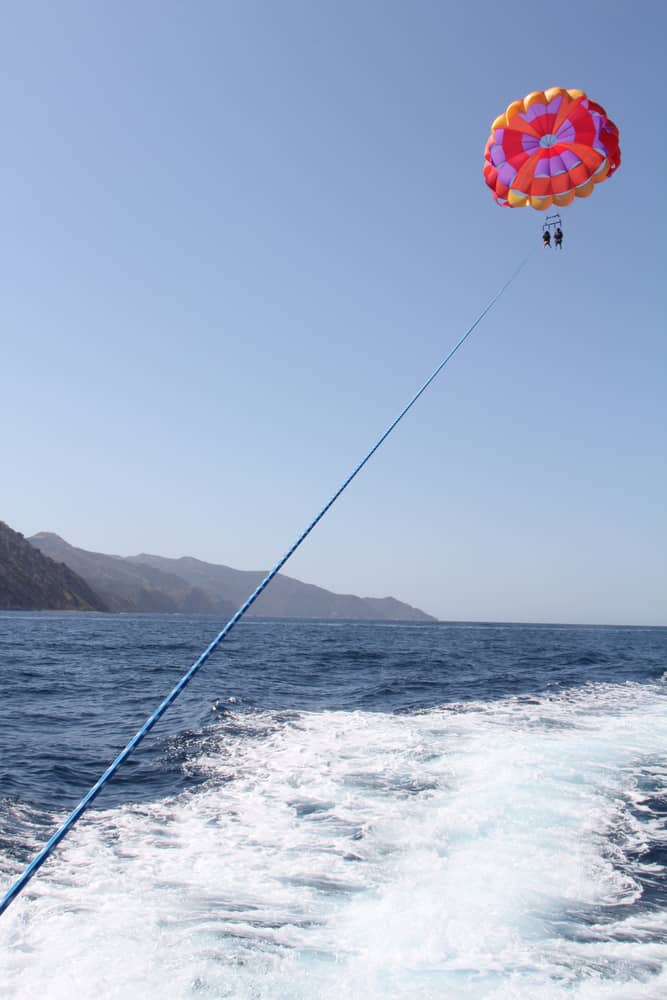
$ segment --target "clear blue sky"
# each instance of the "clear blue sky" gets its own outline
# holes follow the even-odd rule
[[[482,181],[483,150],[491,121],[513,100],[548,86],[580,87],[602,104],[620,128],[623,164],[614,177],[564,211],[566,252],[537,252],[518,281],[290,563],[287,573],[339,592],[397,596],[442,618],[667,624],[667,358],[665,310],[665,50],[667,7],[662,0],[527,4],[510,13],[495,2],[169,2],[5,3],[1,47],[2,110],[0,296],[1,325],[2,519],[25,534],[52,529],[77,546],[121,554],[191,555],[249,570],[273,564],[540,237],[540,213],[497,208]]]

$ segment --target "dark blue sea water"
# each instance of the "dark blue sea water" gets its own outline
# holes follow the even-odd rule
[[[667,629],[465,624],[420,625],[255,621],[240,624],[0,922],[4,969],[0,997],[82,997],[395,998],[655,998],[667,996]],[[0,877],[4,891],[218,630],[219,622],[206,617],[6,613],[0,614]]]

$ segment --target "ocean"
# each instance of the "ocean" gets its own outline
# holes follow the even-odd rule
[[[495,624],[410,624],[250,620],[237,627],[0,921],[0,995],[3,999],[222,998],[257,1000],[445,998],[449,1000],[665,1000],[667,986],[667,629]],[[0,889],[5,890],[219,629],[221,623],[208,616],[0,613]]]

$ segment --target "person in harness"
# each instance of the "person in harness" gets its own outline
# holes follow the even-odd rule
[[[543,244],[544,248],[550,247],[551,241],[551,236],[550,231],[547,227],[543,232]]]
[[[556,229],[554,233],[554,238],[556,248],[562,249],[563,233],[560,224]]]

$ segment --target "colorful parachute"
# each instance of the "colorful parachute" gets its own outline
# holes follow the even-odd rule
[[[484,177],[498,204],[511,207],[530,206],[539,210],[570,204],[576,198],[590,195],[595,185],[610,176],[621,163],[618,128],[607,117],[603,108],[589,99],[582,90],[551,88],[543,92],[533,92],[523,99],[514,102],[493,122],[491,134],[485,148]]]

